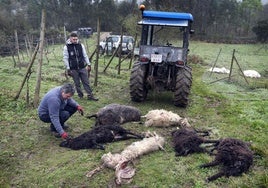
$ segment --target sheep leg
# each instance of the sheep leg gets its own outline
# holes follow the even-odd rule
[[[91,148],[96,149],[106,150],[104,149],[106,148],[102,145],[98,143],[94,140],[92,141],[93,143],[93,147]]]
[[[126,133],[135,137],[135,138],[142,139],[144,138],[142,135],[136,134],[129,131],[126,132]]]
[[[125,140],[130,139],[140,139],[144,138],[138,135],[131,135],[123,134],[125,135],[115,136],[114,140],[117,141]]]
[[[105,150],[105,147],[104,146],[100,144],[95,144],[97,145],[94,145],[93,149],[98,149]]]
[[[203,143],[214,143],[212,144],[217,145],[219,142],[219,140],[203,140]]]
[[[104,165],[103,163],[101,166],[99,166],[91,171],[87,172],[86,177],[90,178],[91,177],[102,170],[105,166]]]
[[[208,182],[213,181],[223,176],[225,176],[225,173],[221,171],[221,172],[218,173],[212,176],[207,178],[207,180]]]
[[[217,149],[216,145],[217,146],[219,144],[220,140],[203,140],[203,143],[211,144],[213,145],[206,146],[206,148],[211,147],[213,148],[209,151],[207,152],[211,155],[213,155],[213,151]]]
[[[219,165],[220,163],[221,162],[215,160],[213,161],[212,162],[201,165],[200,166],[201,168],[205,168]]]
[[[85,117],[89,119],[93,117],[96,118],[98,117],[97,114],[95,114],[91,115]]]
[[[196,130],[195,128],[196,133],[197,133],[201,136],[203,137],[211,135],[210,134],[210,132],[205,130]]]
[[[86,118],[90,119],[94,117],[96,121],[94,126],[98,126],[99,125],[98,116],[97,114],[93,114],[93,115],[86,116]]]

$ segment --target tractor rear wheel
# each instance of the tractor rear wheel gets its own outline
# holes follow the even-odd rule
[[[174,95],[174,105],[177,106],[182,107],[186,107],[188,104],[189,99],[188,96],[189,96],[192,83],[192,77],[191,68],[188,66],[183,67],[185,68],[178,68],[176,79],[176,83]]]
[[[147,96],[148,90],[146,89],[145,82],[146,69],[146,65],[142,65],[138,62],[135,62],[132,69],[130,79],[130,92],[131,100],[135,102],[141,102],[145,100]]]

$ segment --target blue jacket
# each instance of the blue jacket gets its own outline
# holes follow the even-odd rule
[[[61,86],[60,86],[50,90],[42,99],[38,108],[38,113],[39,117],[43,115],[49,115],[51,122],[55,127],[58,133],[63,134],[64,132],[60,122],[60,111],[64,110],[64,109],[67,104],[76,108],[77,108],[78,104],[75,100],[71,98],[64,100],[62,97]]]

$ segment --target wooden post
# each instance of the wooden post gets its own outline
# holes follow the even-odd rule
[[[66,41],[67,40],[66,27],[64,25],[64,41]]]
[[[246,78],[243,71],[240,66],[235,56],[234,55],[234,60],[235,60],[239,68],[239,69],[241,72],[244,78],[248,85],[249,85],[249,83]]]
[[[98,16],[97,25],[97,38],[96,53],[97,51],[96,56],[96,61],[94,65],[95,74],[94,75],[94,86],[97,86],[98,80],[98,71],[99,55],[99,51],[100,35],[100,19]]]
[[[106,70],[109,66],[115,56],[118,52],[119,47],[120,49],[120,44],[118,48],[116,48],[116,50],[114,52],[107,65],[104,69],[103,72],[106,72]]]
[[[27,39],[27,34],[24,38],[26,51],[27,52],[27,56],[30,57],[31,57],[29,51],[29,49]]]
[[[131,56],[132,54],[129,65],[129,69],[133,68],[132,67],[132,62],[135,56],[134,51],[136,47],[137,36],[137,32],[135,35],[134,45],[133,43],[133,49],[131,51]]]
[[[90,62],[91,62],[94,56],[97,52],[97,47],[90,56],[89,58]]]
[[[233,67],[233,61],[235,61],[238,67],[244,78],[248,85],[249,83],[244,74],[243,71],[240,66],[235,56],[235,50],[234,48],[233,52],[231,64],[230,72],[228,81],[230,81]]]
[[[212,74],[213,70],[215,67],[217,62],[222,49],[221,47],[220,50],[213,65],[212,67],[212,71],[210,73],[210,77]]]
[[[42,65],[43,57],[43,47],[44,43],[45,29],[45,24],[46,12],[43,8],[42,10],[41,27],[40,35],[40,39],[39,56],[39,61],[37,69],[37,77],[35,90],[34,103],[34,107],[37,107],[39,102],[39,98],[41,82]]]
[[[120,47],[119,52],[118,67],[118,73],[120,76],[121,64],[122,53],[122,49],[123,35],[123,27],[121,27],[121,38],[119,46]]]
[[[232,73],[233,65],[234,58],[235,50],[234,48],[233,50],[232,58],[231,62],[230,71],[228,79],[228,82],[230,82]]]
[[[29,76],[31,72],[31,68],[33,64],[37,53],[39,48],[39,44],[37,44],[34,52],[31,58],[31,60],[27,68],[27,70],[21,85],[18,92],[15,97],[14,99],[16,100],[18,99],[21,92],[25,83],[26,79],[28,79]]]
[[[15,49],[16,47],[17,54],[19,65],[21,64],[20,56],[19,45],[18,39],[17,30],[14,31],[15,37],[16,45]],[[20,68],[22,67],[20,66],[19,66]]]
[[[33,47],[34,45],[32,40],[30,40],[29,35],[26,35],[26,39],[28,44],[29,53],[29,57],[32,57],[32,54],[34,50]]]

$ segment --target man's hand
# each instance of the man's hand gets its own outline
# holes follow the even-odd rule
[[[91,65],[88,65],[87,68],[88,73],[88,77],[90,77],[91,67]]]
[[[92,71],[91,70],[91,65],[88,65],[87,68],[88,72]]]
[[[64,139],[67,139],[68,138],[68,134],[65,132],[60,136]]]
[[[79,113],[83,116],[84,114],[83,108],[79,105],[78,107],[77,105],[77,109]]]
[[[71,77],[73,76],[73,74],[71,70],[69,68],[67,71],[67,75]]]

